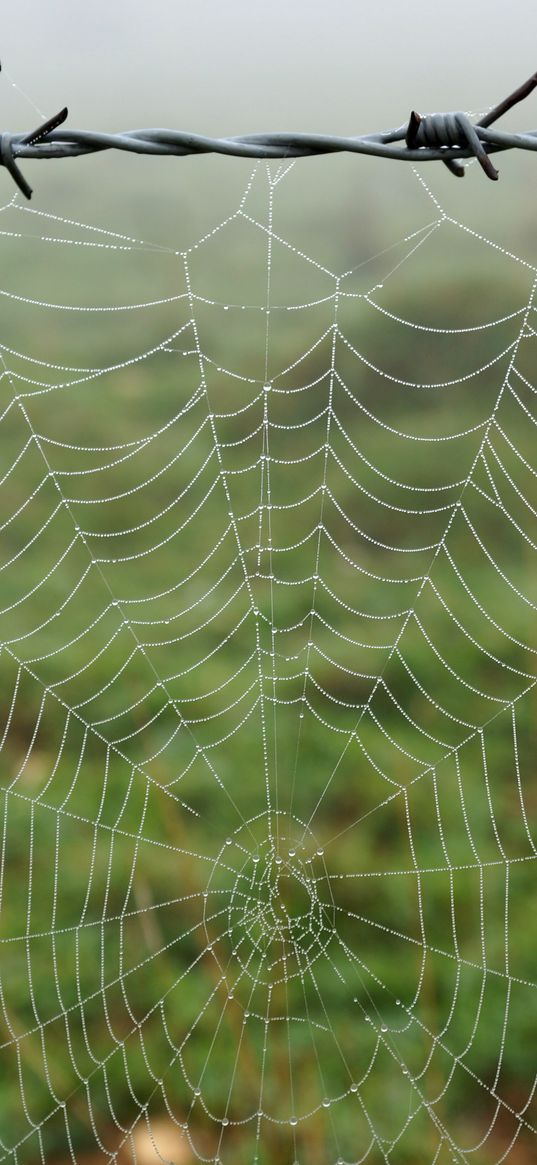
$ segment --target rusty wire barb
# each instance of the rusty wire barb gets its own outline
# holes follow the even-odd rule
[[[66,107],[31,133],[0,133],[0,164],[8,170],[20,191],[29,199],[32,192],[15,159],[53,159],[80,156],[111,149],[143,154],[177,156],[212,153],[258,159],[297,158],[337,152],[364,154],[411,162],[440,161],[457,177],[464,177],[464,160],[477,159],[489,179],[497,180],[498,172],[489,158],[491,154],[511,149],[537,150],[537,130],[520,133],[506,133],[488,128],[505,113],[529,95],[537,86],[536,72],[527,81],[474,124],[464,112],[430,114],[423,117],[413,110],[407,124],[393,130],[354,137],[293,133],[262,133],[226,138],[214,138],[182,131],[163,129],[132,130],[114,134],[62,128],[69,112]]]

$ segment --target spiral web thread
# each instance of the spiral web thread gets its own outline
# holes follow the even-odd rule
[[[82,1161],[89,1148],[103,1161],[138,1161],[144,1137],[155,1161],[273,1162],[497,1162],[535,1139],[535,984],[531,937],[520,916],[533,875],[531,720],[535,683],[534,602],[528,589],[535,546],[535,269],[434,207],[432,220],[352,270],[332,271],[280,233],[277,212],[298,165],[257,164],[235,209],[194,245],[178,251],[27,208],[17,197],[2,209],[2,540],[2,655],[1,1060],[11,1090],[0,1128],[2,1161]],[[467,325],[439,328],[424,309],[412,319],[397,314],[399,288],[462,242],[474,248],[492,280],[515,288],[503,312],[484,319],[479,302],[464,303]],[[391,350],[404,350],[427,377],[398,377]],[[40,294],[24,295],[25,270],[12,263],[23,247],[28,252]],[[238,300],[242,261],[248,268],[245,295]],[[523,1076],[512,1067],[515,1048],[524,1064]],[[102,300],[91,300],[95,271]]]

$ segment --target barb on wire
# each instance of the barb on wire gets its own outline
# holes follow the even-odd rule
[[[393,130],[354,137],[344,137],[298,133],[262,133],[226,138],[216,138],[165,129],[132,130],[114,134],[80,130],[60,129],[67,116],[66,107],[36,130],[28,134],[0,132],[0,164],[7,168],[22,193],[29,199],[32,191],[14,159],[47,159],[80,156],[111,149],[142,154],[180,156],[211,153],[260,159],[295,158],[338,152],[350,152],[412,162],[442,161],[457,178],[465,175],[464,160],[476,158],[489,179],[496,180],[499,175],[489,155],[511,149],[537,150],[537,130],[520,133],[506,133],[488,128],[504,114],[529,95],[537,86],[536,72],[527,81],[474,124],[465,113],[459,112],[421,116],[413,110],[407,124]]]

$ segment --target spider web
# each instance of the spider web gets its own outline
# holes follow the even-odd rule
[[[531,566],[535,549],[535,268],[424,200],[428,220],[374,254],[327,265],[321,233],[304,249],[294,244],[284,207],[298,167],[257,164],[230,213],[186,247],[166,247],[10,202],[2,211],[1,610],[2,903],[0,1140],[3,1161],[82,1160],[89,1149],[107,1161],[315,1162],[500,1162],[533,1144],[535,1129],[535,968],[529,909],[535,857],[531,748],[536,656]],[[461,257],[481,270],[479,286],[451,274]]]

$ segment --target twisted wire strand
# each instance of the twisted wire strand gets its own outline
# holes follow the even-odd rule
[[[111,149],[139,154],[177,157],[209,153],[258,159],[288,159],[342,152],[367,155],[414,163],[419,162],[442,161],[458,178],[465,174],[461,161],[476,158],[489,178],[496,179],[498,175],[488,155],[512,149],[537,151],[537,130],[512,134],[489,128],[492,122],[525,97],[537,86],[537,72],[528,81],[475,124],[462,112],[433,114],[423,117],[413,111],[408,123],[392,130],[353,137],[300,133],[259,133],[219,138],[162,128],[129,130],[116,133],[60,128],[67,116],[66,108],[30,134],[4,132],[0,134],[0,165],[7,168],[22,193],[29,199],[32,192],[15,159],[54,159],[83,156]]]

